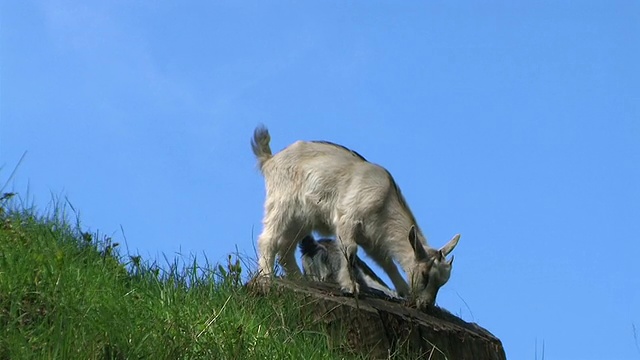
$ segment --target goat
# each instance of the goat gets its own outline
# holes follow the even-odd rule
[[[358,244],[388,274],[398,294],[404,297],[411,294],[420,308],[433,305],[438,291],[449,279],[452,267],[453,257],[449,260],[445,258],[457,245],[460,235],[455,235],[448,243],[438,250],[429,246],[399,188],[390,173],[383,167],[369,162],[360,154],[343,146],[325,141],[297,141],[274,155],[270,147],[270,135],[265,126],[258,126],[254,131],[251,146],[261,172],[265,178],[266,196],[264,207],[263,229],[258,238],[258,269],[264,280],[272,276],[276,255],[287,276],[296,277],[302,276],[295,259],[295,245],[314,230],[322,236],[335,235],[339,241],[341,250],[346,256],[341,259],[336,278],[342,290],[349,293],[358,293],[359,283],[351,281],[347,260],[355,254]],[[401,275],[394,261],[398,263],[407,275],[408,284]]]
[[[299,245],[301,253],[301,259],[304,277],[305,276],[315,281],[337,283],[337,274],[341,264],[341,259],[346,255],[342,253],[337,240],[325,239],[316,240],[311,234],[302,239]],[[355,280],[360,285],[360,291],[365,290],[381,293],[390,298],[397,298],[398,296],[396,292],[390,289],[384,281],[376,275],[374,271],[358,256],[355,253],[353,258],[347,259]]]

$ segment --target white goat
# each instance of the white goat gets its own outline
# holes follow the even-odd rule
[[[342,264],[341,259],[347,256],[341,250],[337,240],[325,239],[316,240],[312,235],[308,235],[300,242],[299,247],[301,254],[301,259],[304,276],[316,281],[337,283],[337,275]],[[356,254],[354,258],[347,259],[355,281],[359,284],[361,292],[364,289],[373,290],[382,293],[388,297],[397,298],[398,296],[396,292],[390,289],[384,281],[376,275],[374,271]]]
[[[344,292],[358,293],[359,285],[351,281],[347,261],[360,245],[369,256],[384,269],[392,281],[397,292],[402,296],[412,295],[419,306],[433,305],[439,288],[447,282],[450,276],[453,258],[447,262],[445,258],[458,243],[459,235],[455,236],[439,250],[429,247],[398,187],[390,173],[381,166],[368,162],[359,154],[340,145],[322,141],[315,142],[297,141],[273,156],[270,146],[270,136],[266,127],[260,126],[255,129],[251,145],[266,183],[265,211],[262,232],[258,237],[259,270],[267,280],[272,274],[276,253],[280,263],[288,276],[302,276],[295,260],[295,245],[314,230],[323,236],[336,235],[344,255],[337,276],[337,281]],[[399,272],[394,261],[398,262],[407,275],[409,286]]]

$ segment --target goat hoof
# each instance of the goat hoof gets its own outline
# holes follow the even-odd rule
[[[354,296],[354,297],[358,295],[360,292],[360,288],[358,283],[345,287],[341,287],[341,292],[343,295]]]
[[[251,293],[261,295],[267,295],[271,289],[272,280],[270,276],[262,275],[257,275],[248,281],[246,285],[247,288]]]

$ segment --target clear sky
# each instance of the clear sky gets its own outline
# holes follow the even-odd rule
[[[44,209],[54,194],[69,197],[86,227],[109,234],[123,242],[122,227],[130,250],[151,259],[203,253],[213,262],[223,261],[235,248],[252,255],[261,224],[264,183],[248,143],[255,125],[265,123],[271,131],[274,152],[299,139],[333,141],[354,149],[371,161],[383,165],[394,175],[432,246],[441,247],[454,233],[462,233],[450,282],[440,291],[438,303],[466,320],[478,322],[502,340],[509,359],[541,359],[543,342],[545,359],[640,359],[633,326],[640,332],[640,30],[640,1],[448,1],[406,2],[376,1],[268,2],[215,1],[198,2],[118,1],[1,1],[0,20],[0,184],[5,182],[24,151],[28,153],[7,188],[28,196]]]

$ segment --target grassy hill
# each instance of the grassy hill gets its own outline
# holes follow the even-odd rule
[[[228,264],[202,264],[191,258],[188,266],[178,266],[179,261],[161,268],[139,257],[120,253],[120,247],[109,238],[96,233],[83,232],[78,221],[70,222],[63,207],[56,207],[45,214],[19,206],[6,195],[0,199],[0,359],[48,358],[66,359],[333,359],[347,356],[329,350],[324,334],[302,316],[299,305],[288,293],[275,293],[265,297],[250,296],[240,282],[248,269],[230,257]]]

